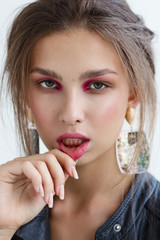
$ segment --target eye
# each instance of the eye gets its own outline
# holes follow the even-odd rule
[[[92,81],[90,82],[88,84],[88,82],[84,84],[83,89],[85,90],[83,91],[93,90],[98,91],[102,91],[110,87],[112,87],[107,83],[106,83],[99,81]]]
[[[42,87],[47,88],[56,88],[57,89],[58,87],[58,90],[60,86],[54,81],[48,80],[43,80],[45,81],[41,81],[40,84]]]
[[[106,85],[108,84],[105,84],[101,82],[93,82],[86,88],[89,89],[87,88],[94,89],[102,89],[108,86]]]

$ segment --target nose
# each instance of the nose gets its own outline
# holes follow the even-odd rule
[[[60,121],[66,124],[72,126],[70,125],[75,125],[76,123],[80,123],[84,121],[85,115],[84,110],[84,106],[82,97],[81,97],[75,92],[67,94],[63,97],[62,106],[60,110],[59,117],[59,121]]]

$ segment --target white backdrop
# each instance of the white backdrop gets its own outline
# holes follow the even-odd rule
[[[160,16],[159,12],[160,8],[160,0],[128,0],[128,2],[131,7],[135,12],[143,17],[147,26],[155,32],[156,36],[153,43],[154,50],[155,54],[156,70],[157,92],[159,96],[160,88]],[[7,100],[0,105],[1,114],[3,111],[3,121],[0,117],[0,164],[13,159],[14,158],[21,155],[20,150],[18,146],[17,138],[15,132],[14,119],[13,114],[11,108],[11,103]],[[2,73],[6,50],[6,37],[8,29],[15,15],[22,5],[29,3],[32,0],[7,0],[3,1],[1,0],[0,7],[0,67],[0,73]],[[160,180],[160,112],[160,105],[158,99],[158,112],[156,129],[154,139],[152,150],[151,161],[149,171],[154,175]],[[41,152],[45,152],[45,148],[41,142]]]

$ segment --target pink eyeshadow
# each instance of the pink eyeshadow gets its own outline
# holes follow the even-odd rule
[[[99,77],[95,77],[94,79],[90,79],[85,82],[82,87],[83,91],[88,91],[88,89],[87,88],[90,83],[93,82],[100,80],[102,81],[103,80]]]
[[[50,77],[46,76],[45,78],[45,76],[40,79],[45,80],[47,81],[48,80],[54,81],[58,86],[58,89],[56,90],[62,90],[62,85],[54,79]]]

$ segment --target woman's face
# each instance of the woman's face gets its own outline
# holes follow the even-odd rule
[[[113,47],[95,33],[80,29],[42,37],[36,44],[33,50],[31,58],[28,101],[28,104],[32,111],[36,126],[39,134],[48,149],[58,148],[68,154],[74,159],[80,158],[79,164],[84,164],[104,156],[114,147],[115,142],[123,123],[127,107],[132,104],[129,95],[129,88],[127,79],[127,75],[117,54]],[[77,133],[83,135],[74,135]],[[82,140],[83,136],[87,138]]]

